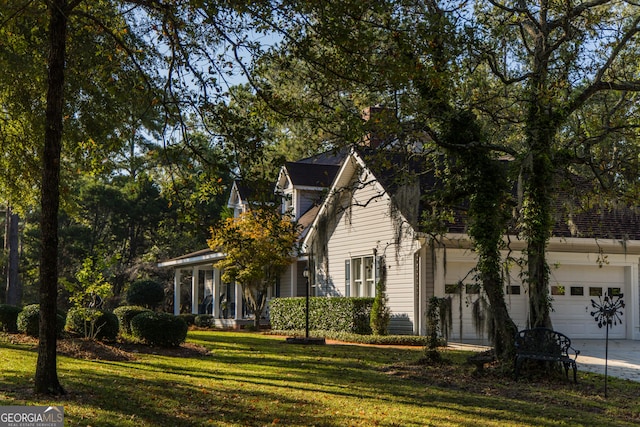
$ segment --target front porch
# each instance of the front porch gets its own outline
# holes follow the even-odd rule
[[[223,283],[221,279],[221,272],[212,265],[217,261],[225,256],[207,249],[166,261],[158,264],[159,267],[174,268],[173,311],[175,316],[184,313],[213,315],[214,319],[214,327],[238,329],[254,322],[249,314],[244,303],[241,286],[234,283]]]

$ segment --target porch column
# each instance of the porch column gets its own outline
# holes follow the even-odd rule
[[[199,271],[197,267],[192,268],[192,279],[191,288],[192,300],[191,302],[192,314],[198,314],[198,303],[199,291],[198,287]]]
[[[236,283],[235,286],[235,310],[234,319],[239,320],[237,319],[242,319],[243,302],[242,293],[242,288],[240,284]]]
[[[214,270],[204,270],[204,297],[203,301],[210,297],[213,311],[214,291]],[[208,312],[205,306],[205,314],[212,314],[212,312]]]
[[[213,287],[212,314],[214,318],[220,318],[220,285],[221,287],[220,278],[220,270],[214,268],[212,272],[213,276]]]
[[[177,268],[174,272],[174,315],[180,315],[180,307],[181,299],[180,301],[181,289],[181,270]]]
[[[435,248],[436,262],[435,266],[434,279],[434,295],[441,297],[446,295],[445,294],[445,248]]]

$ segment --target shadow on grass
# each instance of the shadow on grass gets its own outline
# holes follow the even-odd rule
[[[416,375],[404,376],[390,375],[389,365],[405,366],[421,357],[420,351],[406,349],[365,347],[348,345],[294,346],[285,344],[283,339],[255,334],[190,331],[189,340],[213,350],[210,356],[195,358],[186,358],[141,354],[135,362],[90,361],[60,358],[59,376],[70,394],[56,402],[64,405],[70,424],[113,425],[241,425],[254,426],[271,424],[332,426],[355,425],[438,425],[447,424],[556,426],[561,419],[568,425],[632,425],[634,411],[617,419],[611,417],[607,404],[568,383],[562,383],[549,391],[547,386],[523,381],[515,387],[511,378],[472,376],[466,381],[448,376],[445,366],[416,368]],[[25,398],[24,389],[30,387],[29,368],[3,371],[2,404],[11,404]],[[11,356],[31,358],[28,363],[36,363],[32,351],[13,346],[6,351]],[[464,371],[454,367],[451,371],[452,376]],[[472,380],[484,385],[470,384]]]

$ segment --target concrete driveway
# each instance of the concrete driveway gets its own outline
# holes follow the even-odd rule
[[[608,351],[608,375],[640,382],[640,341],[624,340],[609,340]],[[581,352],[577,359],[578,371],[586,371],[604,374],[605,366],[605,340],[585,340],[577,339],[572,341],[572,347]]]

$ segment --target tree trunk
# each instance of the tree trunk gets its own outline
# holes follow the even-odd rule
[[[530,158],[524,168],[525,180],[523,215],[523,226],[527,242],[527,255],[530,315],[529,322],[531,327],[551,327],[549,289],[549,270],[546,258],[546,248],[553,229],[552,200],[551,196],[554,177],[552,157],[552,143],[555,128],[550,117],[545,113],[549,108],[541,99],[545,96],[534,89],[532,98],[536,100],[530,110],[527,122],[527,137],[530,150]]]
[[[549,5],[543,4],[539,13],[540,19],[536,26],[532,68],[532,77],[529,82],[528,93],[528,108],[525,126],[525,132],[529,156],[523,168],[525,179],[523,214],[523,227],[527,243],[527,256],[530,312],[529,317],[530,327],[551,327],[549,289],[549,271],[546,259],[546,248],[554,227],[551,197],[554,179],[553,168],[553,142],[558,124],[553,102],[555,98],[548,80],[550,64],[549,27],[546,20]]]
[[[514,338],[517,331],[517,327],[511,318],[505,301],[503,289],[503,282],[498,273],[497,277],[483,277],[483,286],[489,302],[494,324],[494,335],[492,340],[494,345],[496,357],[500,360],[506,361],[511,360],[515,353]],[[500,263],[499,259],[496,264],[499,268]]]
[[[22,287],[19,278],[19,241],[18,236],[19,216],[13,212],[10,206],[7,207],[6,243],[5,246],[8,252],[7,274],[6,293],[6,303],[10,305],[20,306],[22,301]]]
[[[243,285],[243,292],[249,308],[254,313],[254,327],[259,330],[260,326],[260,319],[265,307],[267,295],[267,287],[255,283],[251,285]]]
[[[551,327],[549,289],[549,272],[546,260],[546,248],[551,231],[551,204],[547,197],[540,195],[545,192],[547,184],[536,183],[536,179],[532,178],[529,200],[530,210],[525,218],[533,228],[532,233],[528,236],[527,255],[530,313],[529,320],[530,327]]]
[[[502,269],[501,244],[510,217],[508,208],[509,192],[506,165],[495,160],[490,149],[475,145],[485,138],[474,114],[469,111],[455,111],[451,109],[443,135],[447,145],[451,163],[456,174],[450,178],[456,191],[460,191],[469,202],[468,211],[468,233],[472,240],[474,251],[478,254],[477,268],[482,285],[488,299],[494,327],[491,339],[495,347],[496,356],[502,360],[510,360],[514,354],[514,338],[517,328],[510,316],[504,296],[504,285],[501,274]]]
[[[41,236],[40,283],[40,315],[38,355],[35,378],[35,392],[58,395],[66,393],[58,380],[56,361],[56,319],[58,275],[57,263],[58,253],[58,226],[60,163],[61,156],[63,121],[65,56],[68,8],[66,0],[49,0],[48,4],[50,23],[49,38],[48,79],[42,176],[41,203]]]

